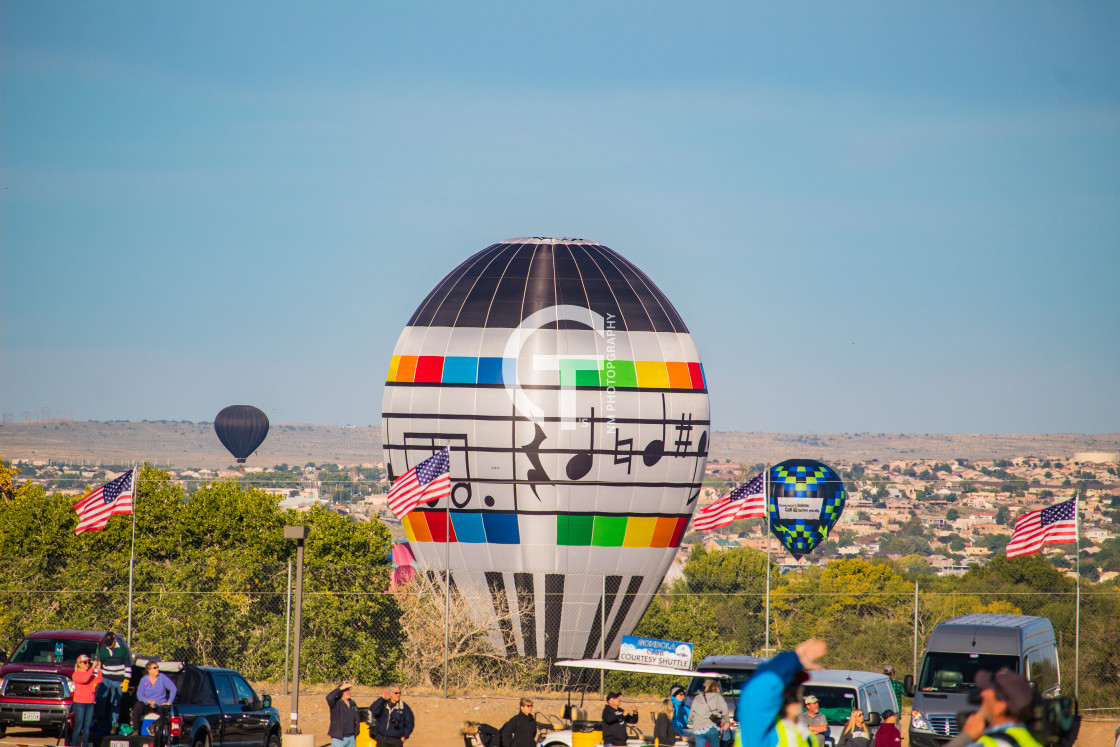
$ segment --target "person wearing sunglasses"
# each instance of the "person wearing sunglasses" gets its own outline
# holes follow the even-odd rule
[[[372,703],[369,710],[369,718],[374,727],[377,747],[402,747],[411,735],[415,725],[413,713],[408,705],[401,700],[401,686],[397,684],[382,692],[382,696]]]
[[[872,737],[869,728],[866,724],[861,710],[857,708],[852,710],[850,717],[840,736],[838,747],[869,747],[872,743]]]
[[[177,694],[177,689],[173,681],[166,675],[161,673],[157,662],[149,662],[146,666],[147,676],[141,678],[136,693],[137,700],[132,709],[132,718],[131,727],[134,733],[140,734],[144,717],[150,713],[156,713],[159,706],[173,704]]]
[[[95,704],[97,687],[102,681],[101,662],[93,662],[88,654],[80,654],[77,659],[72,679],[74,683],[73,700],[74,725],[73,742],[78,747],[88,747]]]

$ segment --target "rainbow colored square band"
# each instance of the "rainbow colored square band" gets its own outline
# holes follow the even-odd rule
[[[639,516],[584,514],[554,514],[556,525],[556,544],[563,546],[579,546],[657,548],[678,547],[687,528],[689,516]],[[451,514],[450,542],[506,544],[520,544],[519,518],[530,520],[544,520],[548,515],[469,512],[457,511]],[[418,510],[410,513],[401,520],[409,541],[442,543],[447,541],[447,515],[443,510],[428,511]]]
[[[623,388],[689,390],[705,390],[707,382],[700,362],[604,360],[596,369],[587,369],[587,360],[563,359],[559,361],[559,385],[580,388],[604,388],[610,386]],[[396,383],[420,383],[486,385],[504,385],[516,369],[516,359],[509,358],[456,356],[403,356],[393,355],[386,381]]]

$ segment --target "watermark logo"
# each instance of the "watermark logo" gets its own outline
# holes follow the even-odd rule
[[[610,320],[589,309],[573,305],[556,305],[539,310],[527,317],[511,333],[504,348],[503,375],[506,392],[515,408],[523,415],[539,425],[546,414],[522,387],[517,368],[523,350],[532,334],[548,325],[563,321],[583,325],[606,341],[606,354],[575,354],[561,355],[538,353],[532,354],[532,368],[536,371],[553,371],[561,373],[560,380],[559,415],[562,430],[574,430],[579,422],[576,399],[576,372],[582,370],[597,372],[604,369],[604,363],[613,361],[614,315],[609,313]],[[613,366],[608,366],[608,378],[613,372]],[[561,372],[561,361],[565,365]]]

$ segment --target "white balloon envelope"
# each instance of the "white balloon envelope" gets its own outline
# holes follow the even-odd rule
[[[492,245],[462,263],[439,283],[413,314],[394,349],[383,400],[383,451],[392,476],[398,476],[446,445],[450,447],[452,492],[449,499],[422,505],[402,520],[419,568],[442,587],[443,569],[451,567],[452,592],[473,608],[477,619],[491,623],[494,642],[504,652],[553,659],[616,655],[623,635],[631,633],[671,564],[699,495],[710,438],[709,402],[703,369],[691,336],[672,304],[645,274],[609,247],[579,239],[519,238]]]

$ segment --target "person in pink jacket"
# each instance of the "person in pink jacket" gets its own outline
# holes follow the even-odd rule
[[[94,663],[88,654],[80,654],[77,660],[72,678],[74,683],[73,702],[74,723],[72,741],[78,747],[88,747],[90,731],[95,704],[97,687],[102,681],[101,662]]]

